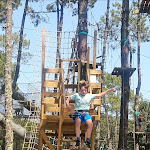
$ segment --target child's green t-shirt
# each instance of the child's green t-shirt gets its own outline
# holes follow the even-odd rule
[[[84,96],[79,93],[75,93],[75,94],[70,96],[71,99],[75,101],[75,110],[89,110],[90,105],[91,101],[95,99],[96,98],[96,94],[88,94],[84,95]]]

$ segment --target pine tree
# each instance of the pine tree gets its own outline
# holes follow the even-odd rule
[[[12,0],[7,0],[6,11],[6,39],[5,56],[5,108],[6,126],[6,132],[5,141],[6,145],[5,150],[13,150],[13,136],[12,121],[13,117],[12,112],[12,84],[11,73],[11,69],[12,63],[11,65],[12,53],[12,42],[11,38],[12,34]]]

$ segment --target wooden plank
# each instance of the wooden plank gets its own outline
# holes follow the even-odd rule
[[[59,116],[52,115],[48,115],[44,114],[47,118],[47,122],[58,122],[59,120]]]
[[[78,83],[80,83],[80,79],[81,71],[81,62],[78,62]],[[78,93],[80,91],[79,84],[78,85]]]
[[[46,144],[51,150],[55,150],[53,146],[50,142],[44,131],[43,131],[41,128],[40,133]]]
[[[73,89],[74,88],[78,88],[78,84],[65,84],[65,88],[69,88]]]
[[[76,94],[74,93],[65,93],[65,97],[70,96]]]
[[[63,134],[68,132],[69,131],[73,133],[71,133],[72,135],[75,131],[75,123],[71,120],[72,121],[68,122],[62,124],[62,128]],[[44,129],[49,130],[58,130],[58,122],[47,122],[47,123],[44,127]],[[82,123],[81,127],[82,134],[84,130],[85,132],[87,129],[87,125],[83,124]]]
[[[90,117],[94,118],[94,121],[99,121],[101,119],[97,116],[99,115],[93,115]]]
[[[99,99],[94,99],[92,102],[93,106],[94,105],[100,106],[101,104],[101,100]]]
[[[101,75],[102,71],[101,73],[101,70],[99,70],[89,69],[89,74],[95,75],[98,74],[96,75]]]
[[[95,88],[100,89],[101,87],[101,83],[90,83],[90,87],[93,88]]]
[[[59,68],[44,68],[43,72],[46,73],[56,73],[54,74],[59,73]]]
[[[54,104],[55,102],[55,98],[43,98],[42,100],[42,104]]]
[[[139,10],[133,10],[133,14],[138,14],[139,12]]]
[[[96,69],[96,52],[97,38],[97,31],[95,29],[94,34],[94,44],[93,48],[94,46],[93,51],[93,69]]]
[[[58,107],[58,104],[45,104],[45,107]]]
[[[59,97],[60,95],[60,93],[54,92],[45,92],[44,95],[46,97]]]
[[[47,112],[60,112],[60,107],[47,107],[46,105],[45,110]]]
[[[91,134],[91,150],[94,150],[94,127]]]
[[[45,80],[43,84],[43,87],[52,87],[56,88],[59,87],[59,81],[57,80]]]
[[[75,142],[77,140],[73,139],[63,139],[62,142]]]
[[[79,60],[75,59],[61,59],[61,61],[65,61],[74,62],[80,62],[82,60],[77,59]]]

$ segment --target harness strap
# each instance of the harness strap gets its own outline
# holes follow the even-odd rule
[[[77,114],[70,114],[69,117],[74,119],[74,121],[77,117],[82,116],[80,117],[84,120],[86,115],[90,114],[86,112],[77,112]]]

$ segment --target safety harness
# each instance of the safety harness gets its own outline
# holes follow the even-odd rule
[[[69,117],[74,119],[75,121],[76,118],[81,117],[82,119],[83,120],[84,120],[86,115],[89,115],[89,111],[87,110],[76,110],[74,114],[70,114]]]

